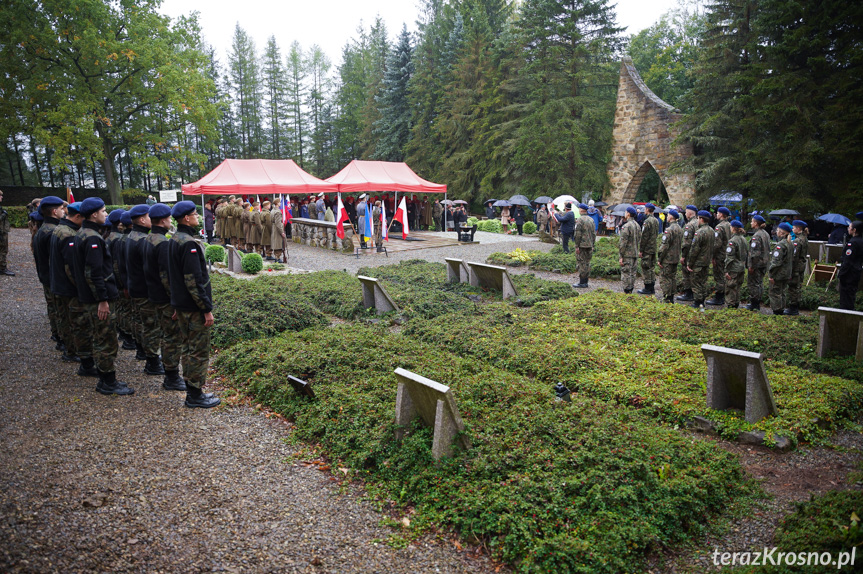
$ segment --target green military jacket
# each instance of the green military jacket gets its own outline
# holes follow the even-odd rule
[[[693,217],[683,226],[683,236],[681,245],[682,255],[683,259],[687,257],[698,226],[698,217]]]
[[[804,233],[799,235],[798,235],[791,241],[793,249],[792,254],[792,275],[798,275],[805,273],[808,251],[808,236]]]
[[[630,219],[623,226],[620,231],[620,235],[619,254],[621,258],[637,258],[641,235],[641,229],[634,219]]]
[[[729,242],[732,236],[732,229],[729,220],[723,220],[719,222],[714,231],[714,259],[721,261],[726,255],[725,249]]]
[[[770,238],[766,231],[759,229],[755,233],[750,242],[749,268],[766,268],[769,262],[768,260],[770,251]]]
[[[593,249],[594,247],[596,235],[595,230],[595,223],[594,219],[586,215],[581,215],[577,221],[574,236],[574,242],[576,247],[582,249]]]
[[[689,268],[705,267],[710,265],[713,257],[713,238],[712,229],[707,223],[699,225],[691,244],[687,259],[687,264]]]
[[[740,273],[745,271],[749,250],[749,245],[745,237],[741,234],[732,234],[723,252],[725,260],[725,273],[731,274],[734,273]]]
[[[639,248],[640,253],[647,255],[656,253],[656,245],[659,232],[659,220],[653,215],[649,215],[645,218],[641,232],[641,236]]]
[[[683,235],[683,230],[676,221],[667,226],[663,234],[658,253],[658,262],[663,265],[669,265],[678,264],[681,256],[681,247]]]
[[[775,280],[786,281],[790,279],[792,270],[792,252],[793,248],[787,237],[778,241],[772,252],[769,265],[767,271],[768,277]]]
[[[2,207],[0,207],[0,236],[8,234],[10,231],[11,227],[7,211]]]

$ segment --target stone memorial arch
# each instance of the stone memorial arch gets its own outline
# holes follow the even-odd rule
[[[691,145],[672,147],[672,143],[681,131],[673,125],[683,117],[676,109],[659,98],[643,82],[630,57],[624,56],[621,65],[613,132],[612,157],[607,168],[612,190],[606,200],[610,205],[633,202],[644,178],[653,168],[657,172],[666,189],[670,202],[679,206],[685,206],[694,200],[694,177],[692,173],[669,172],[673,164],[692,155]]]

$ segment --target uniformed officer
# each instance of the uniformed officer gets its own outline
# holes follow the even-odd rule
[[[676,282],[677,268],[681,255],[681,246],[683,235],[683,229],[678,225],[679,213],[672,209],[666,213],[666,227],[663,233],[658,253],[658,262],[660,269],[660,284],[665,302],[673,304],[676,291]]]
[[[257,253],[260,251],[261,243],[262,228],[260,204],[257,200],[252,205],[249,214],[249,244],[248,248],[250,252]]]
[[[132,230],[126,242],[126,269],[127,287],[133,307],[133,314],[140,352],[135,359],[142,357],[146,362],[143,370],[147,374],[156,376],[165,374],[159,355],[161,333],[157,310],[148,297],[148,290],[145,272],[145,263],[147,247],[147,237],[150,231],[149,206],[145,205],[133,206],[129,213],[133,223]]]
[[[747,287],[750,298],[750,303],[746,308],[752,311],[759,311],[762,298],[764,276],[770,259],[770,237],[764,229],[766,222],[761,215],[756,214],[752,216],[750,224],[755,233],[750,242]]]
[[[680,301],[694,301],[694,296],[691,284],[691,275],[687,267],[687,260],[690,248],[698,226],[697,211],[697,207],[693,205],[687,205],[685,213],[687,220],[683,228],[683,234],[681,246],[682,284],[683,294],[675,298]]]
[[[657,238],[659,234],[659,221],[654,215],[656,208],[655,204],[649,203],[645,204],[646,216],[641,231],[641,238],[639,247],[644,285],[644,288],[637,291],[640,294],[647,295],[651,295],[655,294],[655,280],[656,248]]]
[[[707,295],[707,280],[710,264],[713,258],[714,236],[709,223],[712,218],[710,211],[702,210],[697,212],[698,225],[688,253],[686,266],[690,274],[690,282],[694,300],[691,306],[698,308],[703,306]]]
[[[261,237],[260,242],[262,250],[262,254],[267,260],[274,261],[274,259],[271,254],[272,238],[272,217],[275,211],[271,211],[271,205],[269,201],[263,201],[260,218],[261,224]]]
[[[102,394],[131,395],[135,391],[125,383],[116,379],[114,362],[118,351],[118,342],[112,306],[118,297],[118,290],[114,280],[112,258],[100,231],[107,217],[104,201],[99,198],[87,198],[81,204],[80,213],[85,219],[75,239],[74,274],[78,298],[89,316],[92,326],[92,351],[99,378],[96,390]]]
[[[579,276],[579,283],[573,286],[577,288],[587,288],[589,279],[591,261],[596,237],[595,230],[595,222],[591,217],[587,215],[588,205],[579,202],[578,207],[580,216],[576,223],[574,237],[574,241],[578,264]]]
[[[725,302],[725,281],[726,267],[725,262],[726,250],[732,234],[731,227],[729,222],[730,216],[730,210],[724,206],[717,209],[716,217],[719,221],[714,230],[714,245],[713,274],[715,286],[715,292],[714,297],[705,302],[709,305],[723,305]]]
[[[224,210],[225,222],[225,244],[231,244],[236,246],[236,240],[237,240],[235,219],[236,215],[234,210],[236,199],[234,195],[230,195],[227,201]]]
[[[376,199],[371,214],[372,218],[373,232],[374,235],[373,240],[377,252],[382,252],[382,233],[381,210],[381,201]]]
[[[8,243],[8,239],[11,226],[7,211],[0,205],[0,275],[13,276],[16,274],[7,268]],[[3,193],[0,189],[0,203],[2,203],[3,197]]]
[[[767,272],[769,279],[769,295],[770,305],[774,315],[783,315],[785,306],[785,289],[791,277],[793,263],[792,258],[792,246],[789,239],[792,227],[788,222],[779,223],[776,233],[779,240],[772,251]]]
[[[848,228],[848,237],[845,243],[841,265],[838,273],[839,277],[840,309],[855,310],[855,300],[861,277],[863,273],[863,236],[863,221],[857,220],[850,224]],[[861,216],[861,212],[856,215]]]
[[[740,300],[739,292],[744,280],[749,248],[748,242],[744,236],[744,226],[739,220],[730,221],[732,234],[724,250],[725,272],[725,300],[727,308],[737,308]]]
[[[280,261],[285,261],[287,254],[287,237],[282,212],[274,207],[271,213],[272,228],[271,231],[271,245],[275,260]]]
[[[634,288],[636,270],[635,266],[636,264],[641,234],[641,230],[636,221],[637,210],[631,206],[626,209],[625,222],[620,231],[619,256],[619,262],[621,266],[621,278],[625,293],[631,294]]]
[[[362,194],[356,208],[357,211],[358,225],[357,229],[360,234],[360,239],[361,247],[365,249],[367,239],[364,234],[365,226],[365,220],[368,209],[366,197],[366,194]]]
[[[808,226],[804,220],[795,220],[791,223],[792,227],[792,233],[789,239],[792,251],[792,272],[788,283],[787,306],[784,310],[784,315],[799,315],[799,306],[802,286],[805,275],[807,265],[808,247]]]
[[[171,301],[180,329],[182,344],[181,362],[187,391],[185,406],[190,407],[209,408],[220,404],[220,400],[212,394],[203,392],[202,388],[205,383],[209,361],[210,341],[210,331],[214,321],[210,280],[202,246],[196,239],[196,228],[199,222],[195,204],[190,201],[181,201],[174,205],[171,212],[177,223],[177,230],[170,240],[168,250],[168,263]]]
[[[68,205],[65,217],[61,219],[54,229],[50,238],[49,257],[49,287],[55,299],[58,311],[57,319],[60,336],[64,342],[65,350],[61,359],[67,362],[79,361],[82,354],[78,352],[77,344],[81,337],[73,336],[72,301],[77,298],[77,292],[72,275],[72,269],[66,266],[63,256],[64,248],[68,248],[70,242],[74,247],[74,238],[84,218],[79,214],[80,201]],[[85,332],[84,337],[89,338],[89,333]]]
[[[162,386],[167,390],[187,391],[184,381],[179,374],[182,338],[177,321],[172,320],[174,311],[171,306],[168,264],[168,240],[166,236],[171,226],[171,208],[161,203],[157,203],[149,208],[148,214],[151,224],[151,231],[146,237],[146,245],[144,265],[144,272],[147,285],[148,302],[155,312],[159,327],[160,341],[157,348],[161,347],[161,359],[163,364],[165,377]]]
[[[39,211],[43,217],[43,222],[41,226],[33,237],[32,244],[38,278],[43,287],[43,292],[46,302],[51,331],[51,337],[56,343],[56,349],[65,352],[65,347],[59,332],[58,319],[59,312],[57,302],[50,288],[50,244],[54,230],[65,213],[63,200],[55,196],[44,197],[39,206]]]

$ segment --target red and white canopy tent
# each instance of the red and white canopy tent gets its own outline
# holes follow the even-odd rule
[[[239,159],[226,159],[212,171],[196,182],[182,185],[183,195],[268,194],[300,194],[335,193],[339,191],[338,186],[319,179],[301,169],[293,160]]]

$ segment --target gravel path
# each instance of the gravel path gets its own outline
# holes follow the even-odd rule
[[[106,397],[94,392],[95,379],[76,377],[73,366],[61,362],[51,343],[43,300],[28,247],[29,232],[17,229],[11,233],[10,268],[19,274],[15,277],[0,276],[0,538],[0,572],[491,572],[496,565],[471,551],[458,552],[447,538],[427,536],[401,550],[381,542],[400,532],[378,525],[383,517],[362,500],[359,488],[342,488],[331,474],[293,460],[294,451],[284,440],[291,429],[244,406],[185,410],[182,394],[161,391],[160,378],[145,376],[128,351],[120,351],[117,373],[138,391],[131,397]]]

